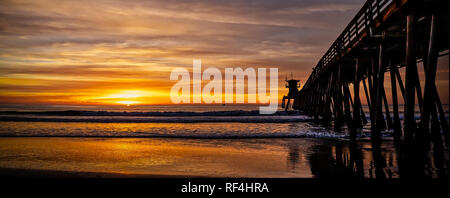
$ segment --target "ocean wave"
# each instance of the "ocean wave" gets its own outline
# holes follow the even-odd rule
[[[237,123],[215,122],[208,122],[191,124],[183,122],[173,123],[104,123],[82,122],[0,122],[0,137],[96,137],[100,138],[105,137],[113,137],[164,138],[204,138],[217,139],[250,138],[316,138],[339,139],[348,139],[349,134],[346,129],[341,132],[334,132],[330,128],[312,124],[309,122],[302,122],[280,123],[279,118],[277,123],[270,123],[266,121],[263,123],[252,123],[247,120],[243,119]],[[364,129],[358,136],[362,138],[370,136],[370,132]],[[391,133],[383,133],[383,135],[389,136]]]
[[[209,111],[201,112],[179,111],[150,111],[146,112],[134,111],[87,111],[69,110],[64,111],[0,111],[0,115],[23,115],[46,116],[161,116],[165,117],[190,116],[259,116],[294,115],[299,115],[299,111],[279,111],[273,114],[260,114],[258,110],[252,111],[237,110],[235,111]]]
[[[127,116],[57,116],[0,116],[0,121],[30,122],[83,122],[106,123],[191,123],[214,122],[228,122],[251,123],[278,123],[301,122],[305,122],[312,121],[311,118],[303,115],[293,116],[280,116],[274,115],[276,116],[178,116],[180,117],[170,116],[166,117],[160,116],[149,116],[145,117]]]
[[[259,114],[259,111],[244,111],[240,110],[236,111],[220,111],[198,112],[188,112],[184,111],[172,112],[163,112],[159,111],[153,112],[134,112],[98,111],[38,111],[32,112],[10,111],[4,111],[0,112],[0,121],[34,122],[83,122],[106,123],[190,123],[213,122],[231,122],[254,123],[277,123],[300,122],[312,121],[310,117],[302,115],[298,112],[289,111],[287,112],[277,112],[274,114],[269,115]]]
[[[348,138],[348,134],[340,134],[329,132],[311,132],[293,133],[265,134],[252,134],[248,133],[232,134],[216,134],[212,133],[208,134],[141,134],[137,133],[131,134],[122,134],[124,135],[116,134],[105,135],[87,134],[22,134],[0,133],[0,137],[74,137],[105,138],[168,138],[207,139],[242,139],[265,138],[312,138],[335,139],[343,139]]]

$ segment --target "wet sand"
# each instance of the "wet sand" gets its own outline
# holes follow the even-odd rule
[[[131,174],[115,173],[93,172],[86,172],[64,171],[47,170],[29,169],[24,169],[4,168],[0,168],[0,177],[5,178],[186,178],[186,176],[174,175],[167,175],[145,174]]]
[[[10,177],[86,177],[90,178],[131,177],[246,177],[268,178],[272,177],[283,178],[344,177],[375,177],[370,143],[362,141],[356,150],[350,147],[349,142],[341,140],[313,139],[307,138],[272,138],[250,139],[193,139],[171,138],[114,138],[28,137],[2,137],[0,143],[0,175]],[[391,143],[387,142],[382,151],[386,166],[383,169],[387,177],[397,177],[397,168],[396,155]],[[349,160],[360,159],[359,163]]]

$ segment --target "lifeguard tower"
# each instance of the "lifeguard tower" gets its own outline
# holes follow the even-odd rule
[[[291,79],[289,80],[287,79],[287,75],[285,80],[286,82],[286,88],[290,89],[287,95],[288,96],[283,96],[282,103],[282,108],[285,108],[285,111],[287,111],[289,107],[290,103],[291,98],[292,99],[294,100],[296,96],[297,96],[299,91],[298,89],[300,86],[299,80],[297,80],[293,79],[293,76],[291,72]],[[287,100],[287,105],[285,102],[286,98]]]

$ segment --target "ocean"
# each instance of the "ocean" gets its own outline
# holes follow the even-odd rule
[[[298,112],[286,112],[281,109],[273,115],[259,115],[257,105],[183,105],[115,106],[31,105],[1,105],[0,110],[0,168],[7,172],[13,170],[53,171],[76,174],[89,173],[94,175],[103,174],[111,174],[143,176],[256,177],[327,177],[339,175],[361,177],[377,177],[374,170],[371,146],[369,139],[370,133],[370,124],[366,124],[363,130],[359,132],[359,145],[355,146],[350,144],[346,130],[339,133],[333,132],[332,127],[314,124],[311,118]],[[383,171],[386,177],[399,177],[399,170],[397,159],[397,152],[392,141],[392,131],[383,131],[382,155],[384,162]],[[361,161],[357,167],[353,167],[350,156],[357,156]],[[446,110],[448,117],[448,104]],[[430,168],[434,170],[431,163]]]

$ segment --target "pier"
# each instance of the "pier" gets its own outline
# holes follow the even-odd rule
[[[394,140],[403,151],[406,163],[420,164],[417,170],[423,169],[422,157],[428,155],[431,149],[434,156],[434,163],[438,163],[440,167],[448,166],[448,149],[450,142],[448,123],[435,83],[438,57],[448,55],[449,43],[449,24],[445,1],[435,0],[368,0],[333,43],[317,64],[306,82],[295,98],[294,108],[323,121],[333,123],[333,127],[336,132],[342,132],[344,124],[348,130],[350,139],[355,140],[362,127],[370,120],[371,132],[371,140],[373,144],[374,160],[382,140],[382,131],[387,130],[393,131]],[[419,82],[418,63],[422,63],[424,70],[424,84]],[[403,97],[404,105],[403,123],[399,114],[399,97]],[[365,112],[361,104],[362,96],[367,102],[369,112]],[[391,103],[388,102],[385,86],[391,87]],[[417,105],[420,110],[420,119],[415,118],[415,109]],[[398,70],[405,66],[404,80]],[[390,82],[385,84],[385,75],[390,75]]]

